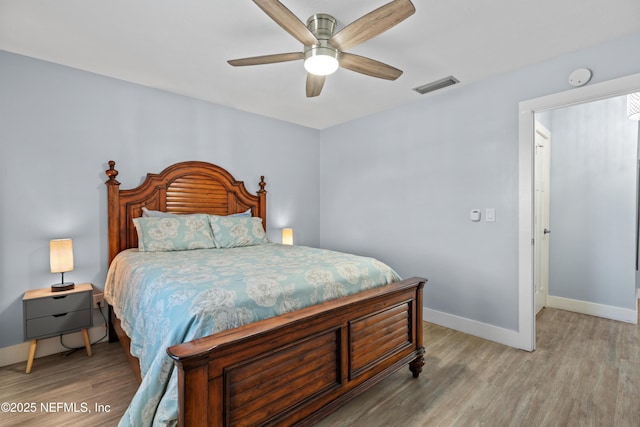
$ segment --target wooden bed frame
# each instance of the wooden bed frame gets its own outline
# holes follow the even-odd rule
[[[418,377],[424,365],[422,327],[422,292],[426,279],[413,278],[373,289],[170,347],[166,350],[175,362],[178,372],[179,426],[280,425],[310,425],[324,417],[408,363],[414,377]],[[109,161],[108,178],[108,206],[109,264],[121,250],[137,247],[137,235],[132,219],[141,215],[142,207],[175,213],[205,213],[223,215],[251,210],[253,216],[261,217],[266,230],[266,184],[262,176],[256,196],[249,193],[242,182],[236,181],[229,172],[216,165],[194,161],[174,164],[159,174],[149,174],[141,185],[134,189],[120,190],[114,161]],[[139,379],[140,373],[138,362],[128,351],[129,342],[110,306],[111,339],[119,338]]]

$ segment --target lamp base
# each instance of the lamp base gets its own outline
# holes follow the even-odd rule
[[[51,292],[59,292],[74,289],[75,285],[74,282],[66,282],[62,283],[59,283],[51,285]]]

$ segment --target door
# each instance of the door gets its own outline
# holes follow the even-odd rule
[[[550,132],[536,120],[534,144],[535,148],[534,159],[535,168],[534,173],[535,192],[534,205],[534,253],[535,259],[534,282],[535,290],[534,297],[536,315],[545,306],[548,292],[549,272],[549,240],[550,236],[549,219],[550,161]]]

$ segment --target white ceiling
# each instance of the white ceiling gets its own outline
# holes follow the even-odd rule
[[[631,33],[640,31],[640,0],[413,0],[417,12],[392,29],[348,51],[401,68],[405,73],[396,81],[381,80],[342,69],[328,77],[321,95],[316,98],[305,98],[305,72],[301,61],[237,68],[227,64],[227,59],[303,50],[301,44],[276,24],[250,0],[0,0],[0,49],[291,122],[320,129],[429,96],[416,94],[411,88],[451,75],[459,79],[462,85]],[[389,0],[281,0],[302,22],[315,13],[328,13],[336,17],[340,28]]]

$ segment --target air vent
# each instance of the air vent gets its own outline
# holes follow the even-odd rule
[[[425,94],[434,91],[459,83],[459,80],[452,76],[449,76],[438,80],[412,89],[421,94]]]

